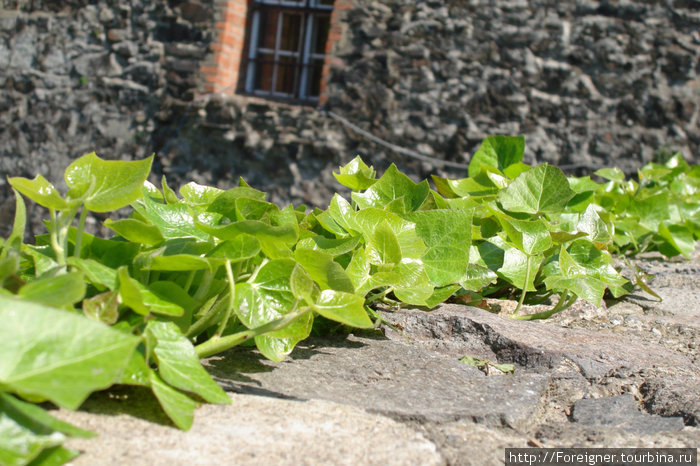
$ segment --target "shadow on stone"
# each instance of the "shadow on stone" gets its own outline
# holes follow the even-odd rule
[[[175,426],[162,409],[158,401],[149,388],[120,385],[112,387],[108,390],[94,393],[80,406],[79,411],[95,414],[113,416],[128,415],[161,425],[170,427]]]

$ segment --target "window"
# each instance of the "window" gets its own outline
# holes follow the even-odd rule
[[[330,16],[333,6],[333,0],[254,0],[252,7],[252,19],[250,25],[248,60],[245,81],[245,92],[268,97],[316,101],[319,97],[326,44],[330,27]]]

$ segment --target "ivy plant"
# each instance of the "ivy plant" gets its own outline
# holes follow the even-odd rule
[[[648,251],[690,256],[700,236],[700,167],[688,165],[678,153],[662,164],[646,164],[631,181],[616,169],[598,170],[595,177],[568,177],[556,167],[545,164],[531,167],[523,163],[524,138],[497,136],[487,138],[471,159],[468,178],[451,179],[436,177],[416,183],[393,165],[380,176],[358,157],[334,173],[338,182],[353,190],[348,200],[336,193],[325,210],[288,206],[282,208],[266,200],[266,195],[243,182],[228,191],[191,182],[174,191],[163,176],[159,188],[148,181],[152,158],[134,162],[106,161],[91,153],[76,160],[65,170],[66,194],[44,178],[8,178],[16,194],[16,214],[12,232],[0,245],[0,460],[4,464],[61,464],[76,454],[61,446],[65,437],[91,434],[55,420],[33,403],[47,402],[74,410],[92,393],[118,384],[148,387],[175,425],[188,430],[198,403],[230,403],[230,399],[201,366],[199,359],[242,345],[254,345],[267,358],[280,362],[308,335],[339,326],[372,329],[383,321],[371,306],[381,302],[430,309],[447,300],[480,302],[486,296],[518,299],[514,319],[548,318],[581,298],[599,305],[606,296],[621,297],[633,287],[614,266],[613,255],[628,256]],[[24,244],[26,212],[23,196],[48,209],[47,232]],[[106,240],[84,231],[88,212],[109,212],[129,206],[131,215],[103,222],[114,233]],[[522,314],[522,304],[553,302],[547,313]],[[636,283],[651,292],[639,273]]]

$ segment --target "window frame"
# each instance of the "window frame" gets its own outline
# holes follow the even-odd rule
[[[242,86],[245,93],[266,98],[288,101],[297,101],[318,103],[321,95],[308,95],[312,85],[314,62],[325,61],[327,55],[313,50],[319,29],[319,17],[326,17],[329,23],[334,4],[332,0],[330,5],[321,3],[322,0],[253,0],[249,11],[251,11],[246,40],[248,52],[246,62],[246,70]],[[298,46],[296,50],[284,50],[281,46],[283,35],[283,18],[285,14],[300,15]],[[261,47],[261,15],[276,12],[276,32],[273,48]],[[277,90],[279,71],[282,66],[291,66],[294,71],[294,85],[291,93]],[[273,68],[270,77],[270,90],[256,89],[259,83],[258,68],[265,63],[271,63]],[[294,58],[294,65],[283,65],[281,58]],[[264,61],[260,55],[270,56],[270,61]]]

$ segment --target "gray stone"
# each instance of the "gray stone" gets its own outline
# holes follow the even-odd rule
[[[10,62],[11,52],[9,48],[4,44],[4,41],[0,40],[0,68],[4,68],[8,67]]]
[[[316,345],[299,347],[284,363],[275,363],[261,358],[258,354],[239,350],[208,359],[207,368],[226,389],[238,392],[299,399],[323,399],[356,406],[395,418],[439,422],[465,419],[490,425],[523,426],[527,424],[540,403],[547,385],[548,376],[536,374],[519,374],[488,377],[475,368],[421,349],[390,341],[349,336],[346,340],[311,340]]]
[[[684,426],[683,419],[679,417],[663,417],[651,415],[638,411],[637,404],[632,395],[622,395],[618,396],[596,399],[592,398],[579,400],[575,403],[572,414],[572,421],[589,426],[613,427],[622,430],[640,434],[648,434],[668,431],[681,430]]]
[[[125,58],[130,58],[136,56],[138,52],[138,45],[131,41],[124,41],[112,45],[112,49],[119,55]]]
[[[231,405],[205,405],[197,411],[195,421],[189,433],[168,426],[154,399],[129,395],[121,400],[104,397],[92,397],[79,412],[61,411],[54,414],[61,419],[98,433],[97,439],[71,439],[65,445],[83,452],[72,464],[76,465],[200,465],[223,464],[258,465],[265,464],[294,465],[330,464],[351,465],[363,464],[380,465],[399,465],[410,464],[443,465],[444,461],[433,443],[408,427],[384,417],[368,413],[359,408],[319,400],[297,401],[250,395],[233,394]],[[121,413],[126,399],[134,416]]]
[[[383,312],[384,317],[390,322],[401,327],[409,337],[436,348],[436,342],[452,354],[459,352],[507,363],[515,363],[528,368],[542,370],[554,368],[564,361],[571,361],[586,378],[595,378],[624,367],[639,370],[661,366],[683,367],[693,364],[687,358],[658,346],[650,346],[641,341],[604,332],[572,328],[563,328],[540,321],[521,321],[494,314],[482,309],[447,304],[443,304],[431,312],[407,309],[396,312]],[[393,339],[403,338],[389,329],[387,335]],[[450,345],[442,345],[446,340]]]
[[[12,52],[9,68],[30,69],[33,65],[36,52],[37,33],[34,28],[25,28],[22,32],[16,35],[11,42]]]
[[[684,377],[658,377],[647,380],[640,388],[646,410],[654,414],[665,416],[681,416],[688,425],[700,426],[700,386],[696,377],[688,376]]]

